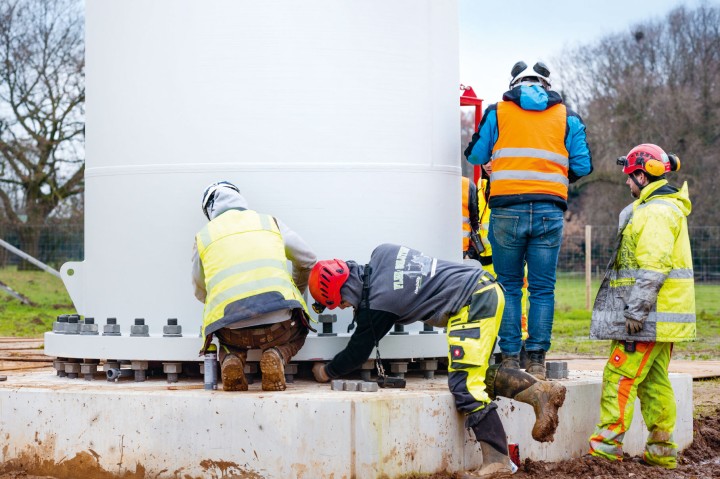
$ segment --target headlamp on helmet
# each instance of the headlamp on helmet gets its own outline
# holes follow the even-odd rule
[[[635,147],[625,156],[617,158],[616,163],[623,167],[623,173],[628,175],[641,170],[652,177],[659,177],[670,171],[679,171],[681,163],[678,156],[671,153],[665,153],[659,146],[652,144],[642,144]]]

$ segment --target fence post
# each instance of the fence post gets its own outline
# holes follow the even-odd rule
[[[585,225],[585,275],[586,297],[586,310],[591,311],[591,291],[592,269],[592,255],[591,251],[592,225]]]

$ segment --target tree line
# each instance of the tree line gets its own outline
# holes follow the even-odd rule
[[[678,186],[687,181],[694,207],[688,223],[695,226],[720,224],[720,211],[714,206],[718,196],[717,180],[720,169],[720,7],[704,3],[692,10],[682,5],[670,11],[664,18],[640,23],[622,32],[606,36],[598,41],[571,49],[556,62],[563,87],[562,95],[570,106],[581,114],[585,122],[594,160],[594,173],[573,185],[570,216],[584,224],[615,224],[618,212],[631,201],[625,181],[615,160],[639,143],[655,143],[666,151],[678,154],[681,160],[681,171],[667,174],[669,182]]]
[[[720,225],[719,213],[712,200],[718,197],[717,179],[720,165],[720,7],[704,3],[696,8],[678,7],[659,20],[647,21],[565,52],[555,63],[554,76],[561,79],[563,97],[584,119],[594,160],[594,173],[571,186],[567,230],[580,229],[586,224],[615,225],[618,213],[631,199],[615,159],[640,142],[655,143],[681,157],[682,169],[668,177],[676,186],[688,181],[694,210],[689,219],[691,225]],[[81,0],[0,0],[0,237],[3,224],[17,232],[21,248],[32,254],[38,249],[38,227],[52,217],[81,215],[84,171],[85,108],[84,9]],[[472,133],[472,118],[464,112],[462,146],[466,146]]]

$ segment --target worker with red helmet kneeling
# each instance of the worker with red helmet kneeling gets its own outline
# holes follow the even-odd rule
[[[382,244],[373,251],[368,265],[361,265],[353,261],[331,260],[319,261],[311,270],[308,287],[317,303],[313,306],[316,310],[353,307],[357,326],[344,350],[338,353],[328,364],[316,363],[312,373],[320,383],[349,374],[367,360],[373,348],[397,324],[406,324],[418,321],[437,327],[446,327],[449,346],[448,382],[458,410],[466,416],[466,425],[473,430],[482,450],[483,463],[480,468],[466,473],[463,477],[478,478],[511,471],[505,432],[492,399],[500,395],[530,404],[534,409],[537,418],[532,431],[533,438],[541,442],[552,441],[558,422],[557,410],[564,403],[565,389],[561,384],[538,380],[524,371],[488,366],[497,336],[504,305],[504,293],[496,280],[480,267],[437,259],[405,246]]]
[[[641,144],[619,159],[618,164],[622,165],[631,194],[636,200],[620,213],[620,225],[616,248],[594,303],[590,334],[592,339],[612,339],[610,356],[604,370],[599,423],[590,439],[590,455],[613,460],[623,460],[622,447],[624,436],[632,421],[636,397],[640,399],[640,408],[649,432],[642,462],[670,469],[676,468],[677,444],[672,440],[676,417],[676,402],[668,374],[668,369],[673,342],[695,340],[695,304],[693,270],[687,220],[692,208],[686,183],[679,189],[669,184],[665,177],[665,173],[679,169],[679,158],[652,144]]]

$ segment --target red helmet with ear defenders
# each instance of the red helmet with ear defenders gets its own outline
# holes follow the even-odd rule
[[[670,171],[676,171],[680,169],[680,161],[677,155],[665,153],[659,146],[652,144],[642,144],[635,147],[624,157],[618,158],[617,163],[623,166],[623,173],[630,174],[638,170],[642,171],[652,176],[658,177]]]

